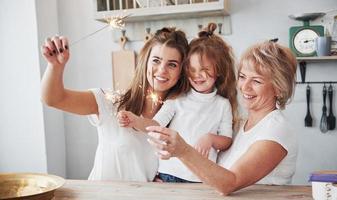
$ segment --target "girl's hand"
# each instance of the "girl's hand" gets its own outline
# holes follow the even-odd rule
[[[43,55],[47,61],[49,66],[50,65],[55,66],[64,67],[69,58],[69,47],[67,38],[62,36],[54,36],[54,37],[46,39],[44,45],[42,45],[41,50]]]
[[[158,126],[150,126],[145,129],[150,132],[147,134],[151,137],[147,140],[152,146],[156,148],[156,151],[159,158],[165,160],[169,159],[171,157],[178,157],[182,156],[185,152],[188,146],[188,145],[179,134],[175,131],[171,129]]]
[[[158,177],[155,177],[154,181],[152,182],[163,183],[164,181]]]
[[[161,179],[160,178],[158,173],[157,173],[153,181],[153,182],[157,182],[161,183],[165,182]]]
[[[210,134],[212,133],[207,133],[209,134],[204,135],[199,138],[197,142],[194,146],[195,149],[202,155],[207,158],[208,158],[209,152],[212,146],[212,138]]]
[[[117,117],[119,124],[122,127],[128,127],[132,128],[134,127],[134,123],[135,123],[138,116],[132,113],[133,112],[125,111],[120,111],[119,113],[118,111]]]

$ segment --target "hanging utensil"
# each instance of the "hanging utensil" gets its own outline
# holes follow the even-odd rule
[[[312,118],[310,112],[310,87],[308,84],[306,88],[306,92],[307,108],[307,112],[304,120],[305,124],[305,127],[312,127]]]
[[[333,114],[332,108],[333,106],[333,100],[332,102],[333,94],[333,88],[331,84],[330,85],[328,89],[329,105],[330,106],[329,109],[329,114],[327,118],[328,128],[328,130],[334,130],[336,125],[336,118]]]
[[[328,130],[327,119],[327,115],[326,111],[327,113],[326,102],[326,97],[327,89],[324,83],[323,90],[323,100],[322,115],[320,123],[320,129],[322,133],[326,133]]]

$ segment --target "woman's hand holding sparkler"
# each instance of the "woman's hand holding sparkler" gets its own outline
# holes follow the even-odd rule
[[[156,152],[159,158],[163,160],[167,160],[171,158],[172,157],[176,157],[181,158],[189,155],[192,150],[194,149],[189,145],[188,145],[178,132],[168,128],[159,126],[150,126],[145,129],[150,133],[147,134],[151,137],[147,140],[156,150]]]
[[[60,66],[64,67],[69,58],[69,47],[76,44],[85,39],[107,28],[107,27],[111,27],[111,29],[123,29],[125,26],[125,21],[123,21],[131,15],[129,14],[130,15],[125,15],[113,16],[107,17],[105,20],[108,24],[97,30],[77,40],[70,44],[68,42],[67,38],[62,36],[55,36],[51,38],[47,38],[44,44],[43,46],[42,44],[41,50],[49,65],[54,66]]]
[[[60,36],[55,36],[51,38],[47,38],[41,47],[41,51],[48,64],[42,79],[42,91],[41,98],[44,103],[50,106],[69,112],[83,115],[94,114],[98,114],[98,106],[94,96],[91,91],[76,91],[67,89],[64,87],[63,80],[64,67],[69,59],[69,47],[74,45],[109,27],[113,29],[117,28],[120,29],[124,28],[125,24],[124,19],[130,15],[125,16],[112,16],[105,19],[108,24],[93,32],[69,44],[66,37]]]
[[[66,37],[60,36],[54,36],[54,37],[46,39],[44,45],[42,45],[41,50],[49,65],[56,67],[64,67],[69,58],[69,47],[68,42]]]
[[[64,37],[55,36],[51,38],[47,38],[41,48],[44,57],[48,63],[47,67],[42,78],[41,85],[41,98],[43,102],[49,106],[69,112],[77,114],[85,115],[92,114],[98,114],[98,109],[96,101],[94,95],[89,91],[75,91],[64,88],[63,78],[64,68],[69,58],[69,48],[67,39]]]

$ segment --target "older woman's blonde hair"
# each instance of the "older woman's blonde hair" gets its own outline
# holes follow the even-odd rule
[[[143,111],[146,98],[147,90],[149,85],[146,74],[148,61],[151,51],[154,46],[159,44],[168,47],[176,49],[180,53],[181,57],[181,66],[182,68],[178,82],[171,88],[167,92],[166,97],[170,96],[177,96],[188,91],[189,87],[188,80],[184,70],[183,69],[185,64],[188,51],[189,48],[185,33],[173,27],[168,28],[164,27],[156,32],[145,44],[141,50],[139,54],[135,74],[129,88],[127,90],[115,104],[118,106],[117,111],[124,110],[130,111],[139,116]]]
[[[295,57],[289,48],[280,45],[275,42],[271,41],[267,41],[265,42],[256,44],[249,48],[243,55],[240,60],[239,67],[239,73],[243,65],[244,66],[250,66],[254,67],[257,73],[261,75],[267,76],[270,80],[276,93],[276,103],[280,109],[284,109],[286,104],[290,102],[294,92],[296,81],[296,74],[297,62]]]

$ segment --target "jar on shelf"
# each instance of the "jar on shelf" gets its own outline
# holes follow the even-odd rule
[[[337,15],[335,16],[334,17],[333,24],[331,33],[332,41],[333,41],[332,44],[332,51],[335,53],[337,53]]]

